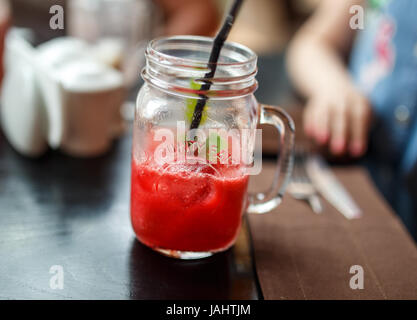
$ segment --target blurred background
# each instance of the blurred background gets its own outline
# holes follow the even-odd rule
[[[225,0],[14,0],[0,0],[0,57],[5,63],[1,65],[0,77],[3,81],[0,118],[2,125],[1,144],[3,149],[10,145],[19,154],[34,158],[51,155],[64,163],[71,163],[66,157],[86,158],[103,156],[115,149],[114,142],[130,134],[128,129],[137,92],[142,83],[139,72],[144,62],[143,51],[148,41],[156,36],[181,34],[214,35],[231,3]],[[324,5],[321,11],[329,10],[324,18],[315,10],[325,2],[329,4],[333,1],[307,0],[246,0],[228,40],[245,44],[259,55],[258,90],[255,96],[263,103],[283,106],[286,110],[301,109],[304,103],[296,93],[286,70],[291,70],[298,88],[303,94],[303,72],[307,70],[303,61],[316,62],[314,55],[298,58],[297,51],[308,52],[312,41],[305,30],[296,36],[302,25],[316,12],[326,29],[339,18],[329,5]],[[335,164],[358,163],[367,167],[380,190],[397,212],[404,210],[402,217],[414,235],[417,229],[415,204],[408,195],[405,201],[403,195],[414,189],[416,179],[408,175],[415,167],[415,147],[410,146],[407,174],[398,176],[399,164],[382,163],[378,152],[374,158],[357,159],[358,157],[335,156],[325,148],[320,149]],[[416,102],[411,88],[398,99],[390,102],[392,107],[384,118],[390,128],[403,140],[387,143],[401,151],[406,148],[402,141],[411,141],[412,108],[408,105]],[[393,30],[389,25],[381,27],[381,33],[376,39],[376,49],[385,59],[372,72],[382,72],[391,58],[387,41]],[[267,158],[276,156],[275,133],[271,128],[264,128],[264,152]],[[50,19],[56,12],[49,12],[53,5],[63,6],[65,18],[64,29],[51,29]],[[400,9],[387,7],[392,1],[366,1],[371,9],[395,14]],[[337,47],[351,46],[352,42],[345,37],[329,36],[322,36]],[[290,42],[296,37],[302,43],[290,54],[294,67],[285,65]],[[341,55],[336,68],[322,68],[323,78],[331,79],[346,57]],[[43,104],[48,115],[48,124],[44,120],[44,115],[29,106],[38,103]],[[298,126],[297,135],[304,135],[302,115],[294,112]],[[397,197],[393,192],[400,190],[396,182],[408,183]],[[324,34],[314,19],[308,26]],[[353,96],[360,101],[365,95],[354,90]],[[311,118],[320,118],[320,112],[316,112]],[[359,148],[357,155],[364,153],[365,148]],[[382,131],[377,136],[386,135],[388,131]],[[345,71],[340,78],[348,77]],[[353,92],[346,90],[347,97]],[[101,113],[100,120],[94,116]],[[353,4],[362,1],[348,1]],[[63,121],[62,114],[68,114]],[[330,61],[335,57],[330,53]]]
[[[250,47],[258,53],[264,53],[282,49],[289,40],[291,35],[307,16],[308,17],[317,5],[320,0],[286,0],[279,1],[269,0],[247,0],[244,4],[239,16],[239,20],[231,35],[232,39],[237,41]],[[38,32],[42,40],[46,40],[51,38],[65,35],[67,30],[52,31],[45,22],[48,22],[51,16],[49,10],[52,5],[61,5],[66,9],[70,4],[71,0],[18,0],[8,1],[2,0],[3,3],[11,2],[9,4],[13,13],[13,25],[23,27],[33,28]],[[214,24],[219,24],[223,15],[232,1],[228,0],[214,0],[209,2],[213,2],[217,11],[217,15]],[[207,31],[202,28],[202,33],[213,33],[217,29],[213,27]],[[181,1],[170,1],[175,8]],[[168,6],[160,7],[161,12],[169,10]],[[194,33],[191,28],[188,33]],[[154,1],[158,6],[158,0]],[[152,1],[141,1],[150,3]]]
[[[1,114],[3,131],[8,141],[21,154],[32,157],[40,156],[51,147],[69,155],[87,157],[104,154],[112,146],[112,141],[122,135],[132,117],[133,102],[142,83],[139,73],[144,64],[144,50],[148,41],[156,36],[182,34],[214,35],[231,3],[226,0],[198,1],[182,0],[175,1],[167,0],[36,0],[1,0],[1,54],[5,54],[4,64],[9,75],[3,89]],[[259,55],[259,65],[257,98],[264,103],[276,105],[281,104],[289,108],[295,103],[295,96],[285,71],[284,54],[288,43],[298,28],[314,10],[318,2],[313,0],[282,1],[266,0],[248,0],[244,3],[238,19],[229,37],[233,41],[246,45]],[[272,154],[276,153],[274,130],[266,127],[267,135],[272,138],[265,141],[265,149]],[[59,15],[57,5],[63,8],[64,28],[51,28],[53,15]],[[90,116],[100,111],[101,117],[93,123],[81,109],[71,105],[89,105]],[[36,111],[35,103],[44,104],[49,125],[41,121],[45,116]],[[4,44],[6,31],[10,31],[6,48]],[[106,130],[110,131],[111,139],[105,140]],[[69,115],[62,121],[62,114]],[[98,89],[105,87],[101,95]],[[35,97],[40,91],[42,98]],[[22,94],[16,95],[20,87]],[[21,113],[26,114],[22,121]]]
[[[292,36],[298,28],[316,8],[320,0],[283,0],[279,1],[269,0],[246,0],[244,3],[235,26],[232,30],[229,39],[248,46],[260,56],[273,56],[284,51]],[[228,0],[216,0],[206,1],[201,5],[189,4],[193,1],[184,1],[138,0],[141,4],[141,10],[144,17],[137,24],[136,41],[149,38],[150,34],[154,35],[189,34],[214,35],[232,1]],[[11,1],[3,0],[3,7],[10,7],[10,17],[3,19],[11,25],[30,29],[36,33],[36,40],[38,44],[54,38],[69,35],[75,35],[91,40],[99,35],[87,34],[92,22],[88,25],[83,25],[83,20],[88,20],[88,12],[92,10],[92,5],[95,1],[83,1],[59,0],[17,0]],[[48,23],[51,17],[49,10],[51,6],[57,4],[64,8],[66,18],[64,30],[51,30]],[[277,103],[281,102],[272,98],[266,103]],[[119,35],[125,37],[129,36],[121,31]],[[80,14],[83,10],[82,5],[87,16]],[[189,8],[184,10],[180,7]],[[195,1],[201,3],[205,1]]]

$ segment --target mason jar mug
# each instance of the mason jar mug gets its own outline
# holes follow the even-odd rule
[[[266,213],[280,204],[284,190],[291,174],[294,125],[290,117],[280,108],[259,104],[253,95],[256,88],[257,56],[253,51],[239,44],[226,42],[216,65],[207,64],[213,42],[211,38],[191,36],[180,36],[153,40],[146,49],[146,66],[141,74],[145,82],[138,93],[133,132],[131,190],[131,220],[134,231],[139,241],[155,250],[172,257],[187,259],[202,258],[227,249],[232,246],[239,232],[243,213]],[[274,181],[266,192],[255,194],[247,194],[249,175],[260,173],[259,157],[255,157],[255,147],[260,136],[257,123],[274,125],[279,133],[279,154]],[[214,70],[214,76],[207,78],[207,74]]]

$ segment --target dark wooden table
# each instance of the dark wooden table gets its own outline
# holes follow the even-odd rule
[[[248,230],[245,224],[236,246],[232,249],[208,259],[199,261],[178,261],[156,254],[136,241],[130,223],[129,211],[131,132],[129,131],[116,142],[111,152],[102,157],[93,159],[75,159],[52,150],[38,160],[25,159],[13,150],[0,132],[0,299],[69,299],[154,299],[163,298],[180,299],[184,298],[209,299],[257,299],[261,297],[253,267]],[[284,72],[282,55],[271,55],[260,59],[260,89],[257,94],[259,99],[269,103],[288,102],[291,98],[288,83]],[[62,266],[64,271],[64,290],[51,290],[49,283],[52,276],[49,272],[53,265]],[[274,79],[279,79],[279,86]]]
[[[202,261],[179,261],[162,256],[145,247],[135,240],[129,216],[130,164],[131,137],[129,131],[114,147],[108,155],[100,158],[85,160],[71,158],[56,152],[51,152],[37,160],[29,160],[21,157],[5,142],[4,136],[0,136],[0,299],[70,299],[155,299],[162,298],[181,299],[186,298],[207,299],[258,299],[259,295],[255,280],[246,228],[241,235],[237,246],[233,249]],[[64,271],[64,290],[54,290],[49,287],[50,268],[55,265],[62,266]]]

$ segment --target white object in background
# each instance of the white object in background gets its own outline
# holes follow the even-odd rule
[[[122,65],[123,53],[124,50],[123,43],[117,39],[107,38],[96,42],[92,47],[92,53],[97,59],[99,61],[103,62],[103,63],[116,69],[120,69]]]
[[[4,133],[11,145],[19,152],[24,155],[33,157],[41,155],[47,148],[44,129],[46,123],[45,114],[42,109],[41,100],[37,86],[35,66],[34,50],[30,44],[26,41],[22,35],[22,30],[14,30],[10,31],[6,39],[5,46],[5,54],[4,59],[6,71],[3,81],[1,100],[1,122]]]
[[[340,212],[348,219],[360,218],[362,214],[361,210],[340,182],[339,182],[323,159],[319,155],[314,155],[307,160],[306,169],[313,183],[325,199],[326,199]]]
[[[96,59],[88,45],[80,39],[60,38],[49,41],[35,49],[24,38],[19,30],[13,29],[7,38],[5,60],[7,69],[3,85],[2,96],[1,121],[7,138],[16,150],[27,156],[38,156],[46,150],[48,144],[53,148],[59,148],[70,155],[79,156],[99,156],[108,150],[113,139],[121,133],[122,121],[120,111],[125,95],[122,74]]]
[[[102,154],[107,151],[115,135],[116,127],[120,126],[120,108],[124,99],[123,79],[121,73],[95,59],[89,46],[81,40],[68,37],[55,39],[40,46],[37,59],[39,81],[45,100],[45,106],[51,119],[49,127],[48,141],[52,147],[58,147],[67,153],[76,156],[94,156]]]
[[[68,64],[60,70],[59,76],[63,87],[63,101],[64,125],[65,131],[60,147],[69,154],[81,156],[92,156],[101,154],[108,150],[114,138],[120,133],[119,129],[121,121],[120,109],[124,99],[125,93],[122,76],[120,73],[108,67],[90,60],[79,60]]]

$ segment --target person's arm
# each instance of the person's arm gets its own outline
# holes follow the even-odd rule
[[[309,99],[304,113],[303,122],[305,132],[321,144],[328,144],[333,154],[342,154],[349,150],[353,156],[361,156],[366,149],[370,115],[371,109],[367,100],[354,85],[343,60],[352,44],[355,31],[350,28],[349,23],[351,16],[349,10],[352,5],[361,4],[361,0],[336,1],[331,0],[323,0],[316,12],[297,34],[290,46],[288,57],[288,64],[290,75],[298,90]]]
[[[178,35],[182,34],[205,35],[211,35],[215,32],[219,22],[219,14],[216,6],[213,0],[155,0],[156,4],[161,8],[165,15],[166,19],[165,26],[163,32],[166,35]]]

